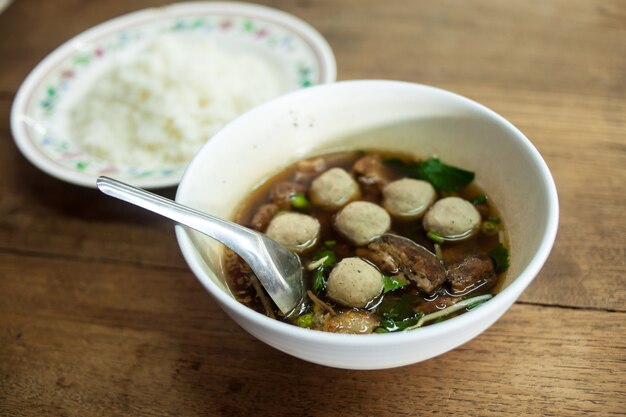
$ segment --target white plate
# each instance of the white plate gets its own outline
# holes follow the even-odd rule
[[[94,27],[69,40],[46,57],[28,76],[18,91],[11,113],[11,127],[15,141],[22,153],[35,165],[46,173],[68,182],[94,188],[96,178],[101,175],[109,175],[143,188],[154,188],[177,185],[186,167],[186,163],[146,170],[131,166],[120,166],[83,152],[64,129],[62,113],[66,102],[88,83],[83,82],[120,54],[131,53],[134,46],[165,33],[174,32],[187,32],[214,38],[222,44],[231,44],[251,50],[280,66],[281,72],[286,79],[286,91],[335,81],[336,67],[334,56],[328,44],[318,32],[305,22],[293,16],[271,8],[243,3],[209,3],[200,2],[178,4],[160,8],[148,9],[122,16]]]

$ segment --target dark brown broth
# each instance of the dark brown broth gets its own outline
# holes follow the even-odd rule
[[[265,181],[247,197],[233,219],[238,223],[249,227],[255,212],[263,205],[271,202],[270,193],[273,186],[282,181],[292,181],[297,170],[297,162]],[[489,236],[479,232],[474,238],[459,242],[446,242],[442,247],[443,261],[451,261],[468,254],[486,254],[499,243],[499,235]],[[338,261],[346,257],[355,256],[355,247],[335,231],[332,224],[335,214],[312,206],[306,213],[318,219],[321,225],[320,242],[333,241],[338,242],[334,248]],[[267,314],[254,288],[249,283],[247,277],[239,271],[225,270],[228,285],[238,300],[249,307],[261,313]],[[434,242],[427,237],[421,221],[403,222],[392,220],[391,233],[409,238],[434,253]],[[418,306],[423,303],[451,295],[444,284],[436,293],[430,296],[423,295],[413,284],[385,295],[383,302],[392,302],[405,294],[411,297],[413,305]],[[320,156],[326,161],[327,168],[340,167],[349,172],[356,160],[363,156],[363,152],[344,152]],[[481,195],[488,195],[473,182],[456,194],[460,197],[469,200]],[[495,293],[500,286],[505,272],[498,277],[498,284],[489,290],[474,288],[462,295],[471,297],[487,293]],[[407,162],[419,162],[413,158],[401,154],[376,151],[368,151],[380,155],[383,160],[397,158]],[[500,217],[490,199],[487,213],[482,213],[483,219],[492,216]],[[339,310],[346,310],[346,308],[335,304],[322,293],[317,297]],[[305,283],[309,290],[312,286],[312,272],[306,272]],[[302,264],[306,266],[314,252],[301,255]],[[278,309],[274,306],[274,315],[281,320],[281,315]],[[396,171],[393,180],[403,178],[402,174]],[[381,205],[381,198],[367,200]],[[308,188],[314,177],[303,183]],[[501,222],[501,230],[506,230]],[[441,193],[437,198],[442,198]]]

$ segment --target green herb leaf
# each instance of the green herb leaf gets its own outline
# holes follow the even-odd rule
[[[411,317],[403,319],[396,319],[384,314],[381,320],[381,327],[384,331],[388,332],[392,332],[401,331],[407,329],[408,327],[415,326],[419,320],[423,317],[423,313],[419,311],[414,311]]]
[[[319,260],[324,259],[322,263],[316,269],[313,274],[313,290],[316,294],[322,291],[326,288],[326,281],[325,272],[337,263],[336,256],[334,252],[328,249],[321,247],[314,253],[312,259],[312,263],[319,261]]]
[[[324,268],[332,266],[337,263],[336,256],[334,252],[328,249],[320,248],[314,253],[312,258],[312,262],[315,262],[321,259],[326,258],[323,262],[318,268]]]
[[[384,293],[387,293],[403,287],[409,284],[408,282],[404,280],[397,277],[391,277],[384,275],[383,276],[383,289]]]
[[[415,297],[410,294],[405,293],[398,297],[391,294],[384,297],[377,309],[377,313],[382,317],[386,317],[401,320],[412,317],[415,313],[413,308],[416,303]]]
[[[301,210],[306,210],[310,207],[310,203],[309,201],[304,194],[300,193],[296,193],[296,194],[290,196],[289,199],[291,206],[296,209]]]
[[[325,268],[321,267],[314,271],[313,290],[316,294],[324,290],[326,286],[326,280],[324,274],[324,269]]]
[[[487,219],[487,221],[498,224],[502,222],[498,216],[488,216]]]
[[[329,249],[331,249],[335,246],[337,242],[334,240],[324,241],[324,246]]]
[[[502,243],[498,243],[498,245],[488,254],[494,261],[497,274],[505,270],[509,267],[509,254],[507,249]]]
[[[475,174],[472,172],[464,170],[460,168],[444,164],[437,158],[431,158],[419,164],[414,165],[411,170],[410,176],[429,181],[438,191],[459,191],[465,187],[473,181]]]
[[[479,205],[484,204],[486,203],[488,198],[487,197],[486,195],[479,195],[471,200],[471,203],[474,205]]]

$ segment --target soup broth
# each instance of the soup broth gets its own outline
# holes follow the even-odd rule
[[[313,240],[296,248],[304,267],[307,296],[297,312],[285,318],[265,293],[252,272],[236,254],[227,249],[223,257],[223,268],[227,283],[237,300],[258,312],[289,323],[312,329],[343,333],[382,333],[413,329],[447,319],[476,307],[498,291],[508,264],[505,224],[487,193],[474,183],[472,173],[446,165],[435,159],[416,161],[404,155],[376,151],[360,152],[335,153],[297,162],[265,181],[246,198],[235,217],[235,222],[270,235],[286,213],[297,213],[307,217],[294,217],[312,222],[316,219],[319,228]],[[473,220],[467,231],[446,236],[441,231],[459,227],[460,220],[438,219],[436,211],[455,213],[456,205],[469,213],[466,217]],[[348,216],[350,211],[360,215],[361,209],[373,210],[362,215],[373,221],[360,231],[350,223],[357,221]],[[352,232],[369,234],[363,242]],[[345,292],[350,285],[355,285],[353,294]],[[368,276],[346,276],[351,272]],[[342,197],[340,186],[347,183]],[[380,275],[380,294],[378,288],[377,273]],[[298,234],[307,227],[296,227]],[[376,216],[384,220],[378,225]]]

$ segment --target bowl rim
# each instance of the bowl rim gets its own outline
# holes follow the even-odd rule
[[[44,78],[58,68],[60,62],[65,59],[81,44],[92,42],[104,33],[117,33],[123,30],[126,26],[146,24],[168,18],[196,13],[230,14],[234,16],[246,13],[262,18],[298,34],[312,49],[320,67],[320,84],[333,83],[336,79],[337,68],[334,53],[325,38],[311,25],[298,17],[271,7],[243,2],[215,2],[201,1],[177,3],[138,10],[107,20],[89,28],[68,39],[45,56],[28,74],[20,86],[13,101],[10,114],[10,123],[13,139],[23,156],[36,167],[50,176],[75,185],[91,188],[96,188],[97,175],[87,174],[61,164],[41,150],[26,128],[29,105]],[[124,180],[136,186],[146,188],[163,188],[177,185],[185,174],[183,170],[171,176],[153,178],[147,177],[139,177]]]
[[[257,113],[266,111],[274,107],[281,107],[286,103],[317,92],[323,89],[351,88],[359,85],[419,89],[436,93],[461,102],[473,109],[483,113],[510,132],[516,139],[521,141],[539,170],[548,196],[548,210],[546,218],[546,229],[537,250],[528,264],[509,285],[480,307],[442,322],[411,331],[381,334],[337,334],[302,328],[270,318],[243,305],[229,295],[204,274],[200,258],[185,228],[179,225],[175,225],[175,232],[182,254],[192,271],[209,292],[221,304],[235,311],[245,319],[261,327],[268,327],[275,332],[304,341],[326,343],[342,346],[353,346],[353,345],[382,347],[405,342],[434,338],[444,334],[461,330],[473,322],[486,321],[500,310],[503,314],[538,274],[546,261],[556,239],[559,217],[559,202],[555,183],[547,165],[539,152],[527,137],[509,121],[494,111],[479,103],[461,95],[440,88],[412,82],[376,79],[342,81],[295,91],[279,97],[248,111],[226,125],[214,138],[227,134],[231,129],[255,117]],[[176,194],[176,201],[184,204],[186,178],[200,161],[200,156],[212,146],[219,146],[218,141],[212,140],[203,146],[185,170]]]

